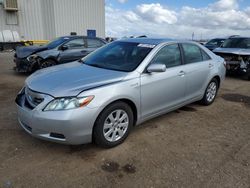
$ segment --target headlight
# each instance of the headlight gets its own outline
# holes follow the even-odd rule
[[[38,56],[35,54],[28,56],[27,59],[30,63],[31,62],[35,61]]]
[[[73,109],[86,106],[87,105],[93,100],[94,96],[89,96],[87,97],[68,97],[55,99],[53,100],[45,107],[44,111],[55,111],[66,110]]]

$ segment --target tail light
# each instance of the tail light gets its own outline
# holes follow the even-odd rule
[[[223,64],[226,69],[226,61],[224,59]]]

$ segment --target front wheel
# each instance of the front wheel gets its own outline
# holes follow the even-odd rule
[[[96,144],[101,146],[103,147],[110,148],[118,145],[122,143],[127,137],[133,124],[134,119],[132,110],[129,105],[123,102],[117,102],[110,105],[104,109],[97,119],[95,125],[93,132],[93,137]]]
[[[56,61],[55,61],[51,59],[46,59],[40,63],[39,68],[41,69],[53,66],[57,64]]]
[[[202,104],[205,105],[209,105],[213,103],[216,97],[218,90],[218,83],[217,78],[216,80],[215,78],[211,80],[207,87],[202,100],[201,101]]]

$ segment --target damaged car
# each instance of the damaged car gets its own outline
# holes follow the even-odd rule
[[[98,48],[106,44],[106,41],[100,38],[87,37],[81,36],[65,36],[57,38],[46,45],[42,46],[35,46],[21,47],[17,48],[16,52],[14,56],[14,61],[16,65],[15,70],[18,72],[33,72],[40,69],[53,66],[59,64],[66,63],[78,60],[84,57]]]
[[[210,40],[204,45],[204,46],[208,48],[208,49],[212,51],[217,48],[221,46],[224,42],[226,39],[224,38],[215,38]]]
[[[90,54],[79,61],[47,68],[37,71],[28,77],[23,88],[17,96],[16,101],[18,112],[18,120],[22,128],[29,134],[35,137],[49,141],[73,145],[84,144],[92,142],[104,147],[112,147],[116,146],[124,141],[133,127],[143,122],[191,103],[198,101],[205,105],[209,105],[213,103],[226,73],[224,59],[217,56],[206,48],[196,43],[188,41],[175,41],[167,39],[133,38],[134,39],[124,39],[110,43]]]
[[[233,37],[228,39],[227,39],[220,48],[216,48],[213,52],[218,55],[224,58],[226,62],[227,74],[234,74],[241,76],[246,79],[250,80],[250,38],[244,37]]]

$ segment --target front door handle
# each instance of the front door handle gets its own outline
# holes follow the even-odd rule
[[[185,74],[185,72],[184,71],[180,71],[178,75],[179,76],[183,77]]]

